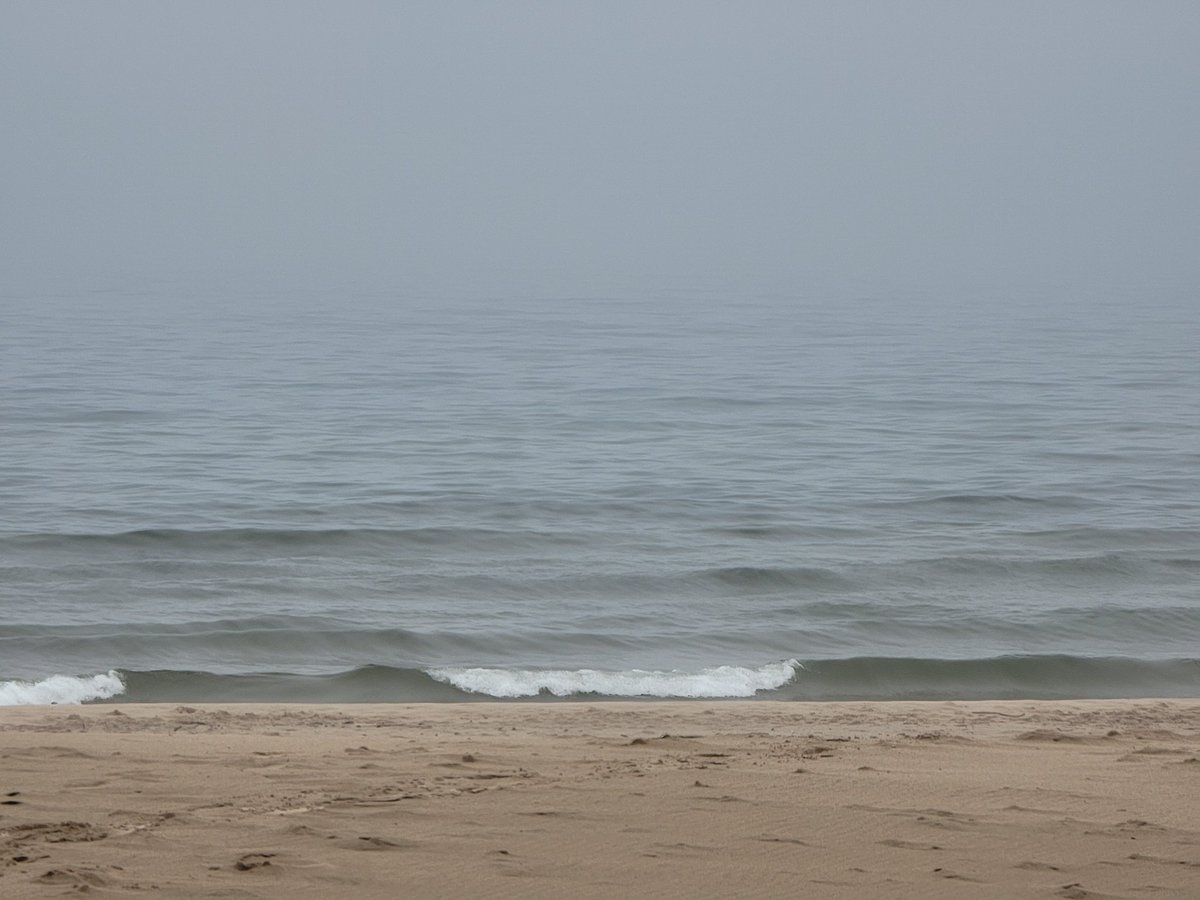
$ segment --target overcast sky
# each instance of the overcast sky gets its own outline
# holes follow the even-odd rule
[[[811,285],[919,288],[1200,283],[1200,2],[652,2],[162,2],[5,0],[0,13],[0,280],[21,289],[64,277],[95,283],[145,278],[416,285],[436,290],[483,283],[587,295],[623,286],[804,291]]]

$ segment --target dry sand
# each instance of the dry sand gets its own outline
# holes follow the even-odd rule
[[[103,896],[236,897],[1048,897],[1198,898],[1200,889],[1200,701],[1082,701],[1053,703],[568,703],[300,706],[211,705],[200,707],[141,705],[2,709],[0,718],[0,897],[37,897],[86,892]]]

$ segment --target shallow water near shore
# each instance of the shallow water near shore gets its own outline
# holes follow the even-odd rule
[[[1200,696],[1200,429],[1200,323],[1185,298],[1169,296],[828,297],[432,298],[381,292],[248,293],[169,289],[6,297],[0,311],[0,704],[122,700],[457,700],[532,697],[942,698]]]

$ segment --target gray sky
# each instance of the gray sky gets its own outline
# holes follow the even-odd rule
[[[584,294],[624,288],[871,289],[1176,283],[1195,288],[1200,272],[1200,4],[1193,2],[541,2],[65,2],[5,0],[0,15],[0,287],[36,287],[50,279],[246,279],[283,285],[337,281],[443,290],[478,285]]]

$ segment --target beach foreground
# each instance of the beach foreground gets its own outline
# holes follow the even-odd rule
[[[157,892],[174,897],[563,897],[1200,897],[1200,701],[1132,701],[899,703],[650,702],[291,706],[267,705],[18,707],[0,709],[0,896],[35,897],[84,892],[118,896]]]

